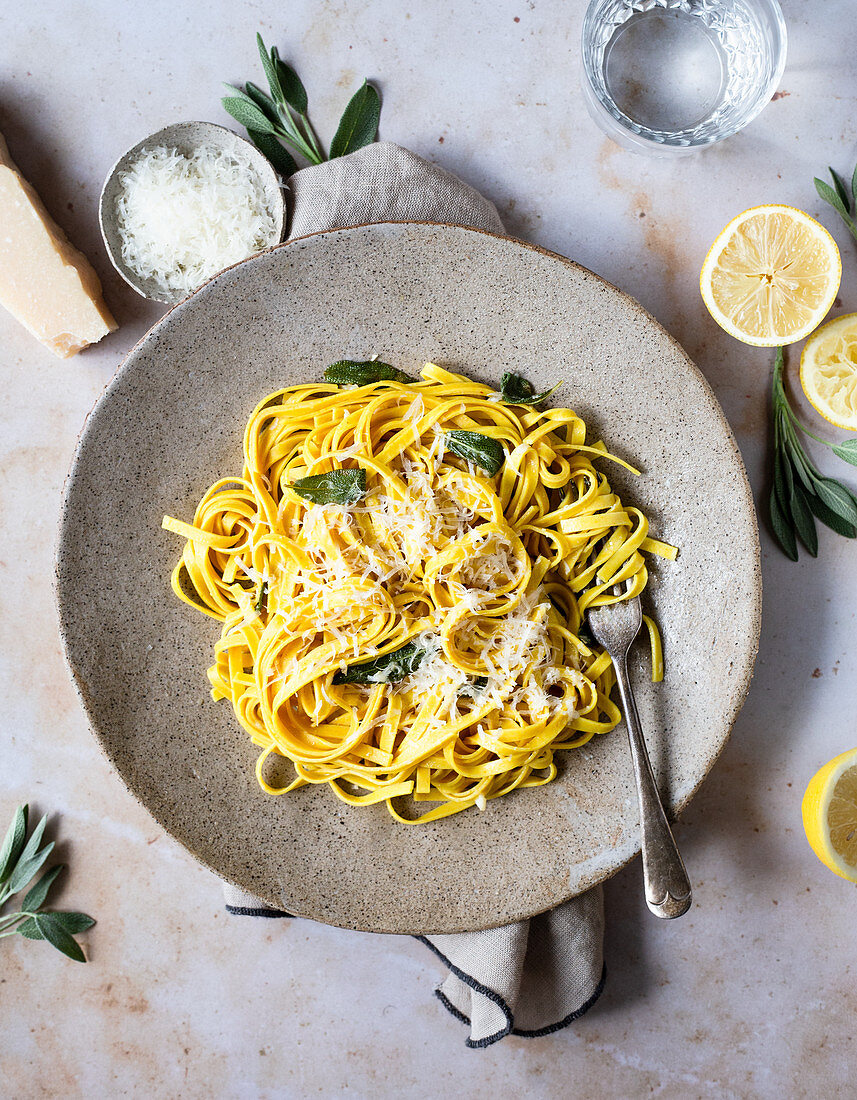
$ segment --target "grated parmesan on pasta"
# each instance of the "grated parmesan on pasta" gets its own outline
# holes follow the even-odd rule
[[[245,430],[243,475],[217,481],[200,500],[192,524],[167,516],[162,525],[187,541],[171,581],[176,596],[223,624],[209,676],[213,699],[229,699],[240,723],[261,751],[255,768],[259,785],[270,794],[286,794],[306,784],[327,783],[338,798],[353,806],[384,802],[393,818],[405,823],[434,821],[525,787],[543,786],[557,775],[555,752],[580,746],[615,727],[621,713],[610,697],[615,677],[609,655],[589,648],[578,632],[587,608],[614,601],[613,584],[626,581],[628,597],[641,592],[649,578],[643,552],[675,559],[676,549],[649,537],[646,516],[621,502],[589,456],[608,457],[602,444],[587,445],[584,422],[570,409],[537,410],[489,401],[490,388],[427,362],[418,381],[379,380],[359,386],[307,383],[271,393],[258,404]],[[364,472],[363,493],[358,500],[316,504],[300,492],[299,479],[356,467]],[[502,439],[504,464],[494,475],[461,459],[448,446],[449,432],[475,428],[487,439]],[[292,761],[295,775],[276,787],[264,774],[271,753]],[[649,618],[655,676],[660,677],[660,640]],[[436,806],[419,814],[423,801]]]
[[[120,188],[115,205],[123,262],[141,278],[152,279],[165,292],[190,292],[218,272],[274,243],[275,217],[266,202],[265,190],[249,157],[211,145],[201,145],[188,155],[162,145],[143,150],[131,167],[120,174]]]

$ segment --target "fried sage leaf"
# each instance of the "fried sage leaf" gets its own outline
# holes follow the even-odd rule
[[[431,650],[417,642],[409,642],[397,650],[365,662],[357,663],[335,673],[333,679],[334,686],[349,683],[366,684],[399,682],[416,670]]]
[[[362,469],[338,469],[327,473],[309,476],[297,480],[290,486],[297,494],[313,503],[323,505],[333,504],[342,505],[350,505],[361,499],[366,494],[366,471]]]
[[[404,383],[409,383],[415,381],[412,377],[386,363],[377,360],[363,361],[342,360],[331,365],[326,369],[324,377],[326,382],[341,385],[366,385],[381,381],[389,380]]]
[[[502,401],[509,404],[526,405],[535,405],[547,399],[562,383],[557,383],[554,387],[539,394],[535,394],[533,385],[523,376],[510,372],[505,372],[502,377],[499,396]]]
[[[492,476],[498,472],[502,466],[505,458],[505,453],[499,441],[477,432],[465,430],[455,430],[446,433],[445,440],[447,449],[472,464],[478,466]]]

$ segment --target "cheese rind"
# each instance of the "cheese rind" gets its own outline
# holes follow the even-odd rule
[[[85,256],[69,242],[63,231],[52,219],[32,186],[23,178],[10,156],[5,141],[0,133],[0,303],[38,339],[60,358],[68,358],[116,329],[117,325],[104,301],[98,276]]]

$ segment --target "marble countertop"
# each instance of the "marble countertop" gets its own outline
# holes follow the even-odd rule
[[[645,910],[637,860],[606,885],[608,987],[596,1008],[567,1030],[537,1041],[510,1037],[486,1052],[464,1049],[465,1030],[431,996],[442,966],[421,944],[409,939],[355,934],[301,921],[247,922],[224,914],[219,884],[159,828],[126,791],[97,748],[62,661],[52,596],[52,555],[62,485],[84,417],[128,350],[162,312],[127,288],[110,268],[97,231],[100,183],[117,155],[148,133],[180,118],[229,122],[219,105],[220,81],[253,78],[257,28],[295,64],[309,88],[316,127],[329,139],[345,100],[365,75],[384,92],[382,134],[445,166],[493,199],[511,233],[573,257],[639,299],[681,342],[711,382],[735,431],[758,499],[766,494],[767,388],[772,354],[736,344],[711,322],[698,295],[697,274],[707,247],[730,216],[760,202],[789,202],[822,219],[839,241],[845,266],[838,312],[857,310],[857,247],[816,195],[811,179],[830,163],[848,173],[857,158],[857,80],[851,0],[783,0],[790,38],[788,65],[776,98],[743,133],[702,154],[672,161],[639,158],[609,142],[588,118],[578,83],[577,54],[583,0],[478,0],[458,6],[436,0],[294,0],[293,4],[101,0],[72,5],[47,0],[0,13],[0,131],[57,220],[94,261],[121,329],[67,363],[55,359],[0,311],[0,376],[3,391],[0,474],[0,818],[23,800],[54,816],[60,853],[72,868],[58,900],[99,918],[86,940],[90,963],[80,967],[19,936],[0,943],[0,1093],[7,1096],[272,1097],[561,1096],[760,1097],[853,1095],[857,1064],[855,954],[857,891],[822,868],[803,839],[799,802],[808,779],[824,761],[857,743],[856,544],[822,531],[819,557],[791,564],[762,532],[765,594],[763,632],[755,680],[730,742],[676,831],[693,880],[695,907],[682,921],[660,923]],[[822,453],[818,462],[847,481],[850,471]]]

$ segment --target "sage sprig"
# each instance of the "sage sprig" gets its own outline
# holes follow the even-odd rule
[[[416,670],[431,650],[425,645],[416,641],[407,643],[398,649],[368,661],[353,664],[344,670],[338,670],[333,677],[333,685],[339,685],[349,683],[366,684],[399,682]]]
[[[857,240],[857,223],[854,218],[857,213],[857,167],[855,167],[850,183],[846,183],[833,168],[829,167],[829,172],[833,181],[833,187],[817,177],[814,178],[814,183],[819,196],[836,210],[845,224],[852,236]]]
[[[497,473],[503,465],[505,453],[500,442],[481,433],[465,430],[454,430],[446,433],[445,438],[446,448],[473,465],[478,466],[491,476]]]
[[[769,500],[769,511],[773,532],[782,549],[791,560],[798,560],[798,538],[813,558],[818,554],[818,541],[815,519],[819,520],[838,534],[848,538],[857,538],[857,495],[835,479],[822,475],[807,455],[798,437],[797,430],[830,448],[838,457],[857,466],[857,438],[849,439],[840,444],[833,444],[812,433],[798,418],[790,406],[783,384],[783,348],[777,348],[772,378],[773,456],[773,483]]]
[[[377,360],[363,361],[342,360],[335,363],[326,368],[324,378],[325,382],[341,385],[355,385],[359,386],[371,384],[376,382],[389,380],[405,383],[414,382],[413,378],[390,365]]]
[[[47,911],[43,909],[53,884],[65,865],[57,864],[47,870],[25,895],[20,910],[0,915],[0,938],[18,934],[30,940],[45,940],[68,957],[78,962],[87,962],[84,954],[73,936],[88,929],[96,922],[84,913],[61,911]],[[19,806],[8,829],[0,853],[0,912],[9,899],[30,884],[53,850],[54,842],[41,845],[48,815],[43,816],[28,838],[28,805]]]
[[[309,118],[307,92],[296,71],[279,57],[277,48],[268,49],[259,33],[257,43],[263,70],[269,86],[270,95],[250,81],[241,88],[227,83],[229,94],[221,100],[224,109],[248,131],[248,136],[282,176],[289,176],[298,169],[298,164],[291,152],[282,143],[314,165],[345,155],[373,142],[377,136],[381,106],[380,96],[374,86],[365,81],[348,103],[330,147],[330,157],[326,155]]]
[[[346,155],[373,142],[378,132],[381,106],[379,94],[373,85],[365,79],[363,84],[354,95],[346,107],[330,147],[330,159]]]
[[[334,504],[346,506],[355,503],[366,494],[366,470],[361,469],[339,469],[323,474],[313,475],[299,479],[291,484],[291,488],[300,496],[316,504],[323,505]]]
[[[507,404],[528,405],[535,405],[545,400],[558,389],[561,383],[557,383],[554,387],[539,394],[535,393],[533,385],[524,377],[512,372],[507,372],[502,375],[501,387],[498,393],[499,399]]]

